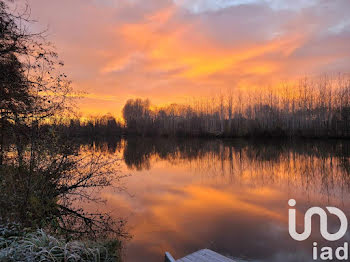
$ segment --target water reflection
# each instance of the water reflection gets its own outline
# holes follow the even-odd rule
[[[94,149],[123,157],[124,161],[122,168],[133,175],[126,180],[127,193],[116,192],[112,189],[104,191],[101,196],[107,201],[104,209],[129,217],[131,233],[134,237],[128,246],[126,261],[162,261],[163,252],[167,250],[179,257],[202,248],[210,248],[221,253],[240,259],[255,261],[312,261],[312,242],[316,240],[320,245],[328,244],[321,239],[317,229],[318,224],[315,220],[312,237],[304,242],[296,242],[289,237],[287,226],[288,198],[296,198],[298,211],[303,212],[311,206],[335,205],[349,211],[350,159],[349,141],[287,141],[203,140],[139,139],[118,140],[117,145],[95,144]],[[302,214],[298,212],[298,223],[301,229],[303,225]],[[340,245],[349,238],[348,234],[344,239],[334,245]],[[336,225],[336,219],[329,222]]]

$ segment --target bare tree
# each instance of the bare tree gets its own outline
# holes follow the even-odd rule
[[[147,115],[152,115],[152,119],[156,119],[157,126],[153,125],[152,121],[147,121],[148,117],[144,113],[144,109],[136,110],[141,102],[136,100],[127,102],[124,108],[124,113],[132,104],[135,109],[124,115],[128,128],[132,127],[141,134],[145,135],[144,123],[148,123],[147,132],[153,135],[161,134],[166,135],[199,136],[293,136],[316,137],[349,137],[349,131],[349,86],[350,78],[346,75],[339,75],[335,77],[327,76],[312,79],[303,78],[294,84],[287,84],[280,90],[269,87],[259,91],[244,91],[236,90],[234,96],[230,89],[226,94],[221,94],[217,97],[209,97],[205,99],[199,99],[192,105],[174,105],[153,111],[147,107]],[[170,122],[171,128],[165,128]]]

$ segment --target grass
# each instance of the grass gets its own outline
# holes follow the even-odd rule
[[[120,252],[120,241],[96,242],[73,241],[67,242],[65,240],[57,238],[48,234],[43,230],[37,230],[36,232],[28,233],[20,233],[17,229],[15,225],[10,226],[0,226],[0,262],[7,262],[17,261],[30,262],[79,262],[117,262],[121,261]]]

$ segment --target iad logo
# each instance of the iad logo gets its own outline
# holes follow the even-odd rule
[[[340,222],[340,226],[338,232],[334,233],[329,233],[327,225],[328,215],[325,210],[319,207],[310,207],[306,212],[304,216],[304,230],[301,234],[296,231],[296,210],[293,208],[289,208],[289,233],[291,237],[295,240],[299,241],[303,241],[309,238],[311,234],[312,228],[312,218],[314,215],[318,215],[320,219],[320,232],[323,238],[329,241],[335,241],[341,239],[347,233],[348,222],[347,218],[343,212],[339,209],[335,207],[326,207],[327,211],[331,214],[337,216]],[[347,242],[344,243],[344,245],[336,248],[333,253],[333,248],[329,247],[321,247],[319,253],[318,247],[318,243],[314,241],[312,251],[313,255],[313,259],[316,260],[319,258],[322,260],[331,260],[335,257],[339,260],[347,260],[349,251]],[[296,202],[293,198],[288,201],[289,206],[295,208]]]
[[[296,210],[293,208],[289,209],[289,233],[292,238],[298,241],[303,241],[310,237],[312,229],[311,220],[313,215],[318,215],[320,218],[320,230],[321,234],[326,240],[331,241],[335,241],[340,239],[347,233],[348,222],[347,218],[343,212],[339,209],[335,207],[326,207],[329,213],[335,215],[339,218],[340,222],[340,227],[338,232],[334,233],[329,233],[327,227],[327,214],[322,208],[318,207],[313,207],[308,209],[304,217],[304,233],[296,233]],[[294,207],[296,205],[296,201],[293,199],[289,199],[288,203],[290,207]]]

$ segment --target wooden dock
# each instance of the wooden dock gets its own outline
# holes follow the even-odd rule
[[[172,257],[170,253],[166,252],[165,255],[165,262],[234,262],[233,260],[226,257],[211,250],[207,249],[203,249],[198,251],[184,257],[180,259],[176,260]]]

